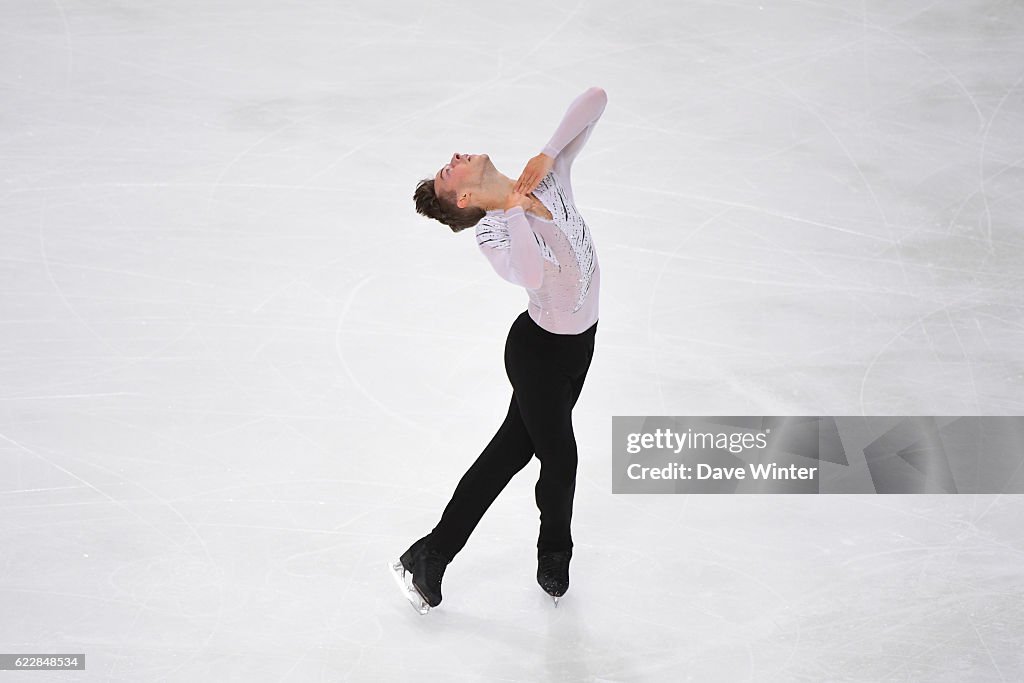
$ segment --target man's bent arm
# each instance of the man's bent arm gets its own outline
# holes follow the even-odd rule
[[[551,138],[541,151],[556,161],[556,166],[567,172],[575,158],[584,145],[594,126],[603,113],[607,103],[607,93],[601,88],[596,86],[587,89],[571,103]]]

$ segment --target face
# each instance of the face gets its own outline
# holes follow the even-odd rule
[[[435,188],[439,193],[456,192],[457,196],[457,201],[461,209],[470,204],[468,200],[463,198],[464,194],[471,191],[480,185],[483,174],[489,162],[489,157],[485,154],[469,154],[455,153],[446,165],[439,170],[434,176]]]

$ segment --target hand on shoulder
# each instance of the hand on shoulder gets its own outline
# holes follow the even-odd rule
[[[553,167],[554,162],[553,158],[544,153],[541,153],[530,159],[520,176],[515,185],[515,190],[524,194],[528,194],[534,190],[545,176],[550,172]]]

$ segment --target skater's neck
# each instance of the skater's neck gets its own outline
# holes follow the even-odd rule
[[[487,211],[504,210],[511,205],[511,198],[514,193],[515,182],[510,178],[496,171],[491,175],[485,178],[484,182],[478,190],[477,205]]]

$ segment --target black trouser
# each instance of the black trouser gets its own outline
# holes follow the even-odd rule
[[[593,356],[597,322],[581,334],[569,335],[556,334],[543,329],[524,311],[513,323],[507,337],[504,356],[505,366],[513,391],[507,415],[494,436],[460,481],[440,520],[431,533],[431,544],[451,559],[462,549],[484,513],[507,484],[536,454],[542,464],[535,490],[536,503],[540,512],[539,550],[563,550],[573,547],[570,529],[578,455],[570,413],[578,399]]]

